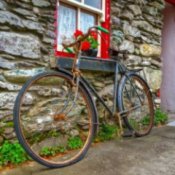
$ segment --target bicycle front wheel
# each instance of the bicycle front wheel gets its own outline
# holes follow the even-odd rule
[[[124,123],[129,130],[134,133],[136,137],[144,136],[150,133],[151,130],[153,126],[154,120],[154,107],[152,99],[152,95],[145,81],[139,76],[133,73],[126,75],[122,78],[119,86],[118,101],[118,107],[124,122]]]
[[[86,88],[80,83],[78,90],[72,85],[72,77],[61,72],[54,72],[50,73],[43,73],[34,77],[25,84],[21,90],[16,100],[14,110],[14,120],[17,137],[28,154],[36,161],[50,168],[57,168],[70,165],[82,159],[85,155],[92,141],[94,132],[95,114],[94,107],[91,99],[87,92]]]

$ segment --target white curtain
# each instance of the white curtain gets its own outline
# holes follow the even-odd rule
[[[89,28],[90,27],[94,26],[96,22],[96,20],[95,16],[87,13],[81,12],[81,20],[80,21],[81,25],[81,29],[83,32],[87,32],[87,31]]]
[[[58,44],[60,45],[65,38],[67,39],[71,39],[76,29],[77,20],[76,9],[61,5],[60,4],[58,11]]]

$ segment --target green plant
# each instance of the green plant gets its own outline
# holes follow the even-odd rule
[[[19,143],[18,142],[10,143],[9,141],[5,141],[1,147],[0,145],[0,165],[2,166],[10,164],[19,164],[25,162],[25,161],[30,160],[30,158],[26,153]]]
[[[164,125],[168,120],[168,115],[165,113],[159,108],[157,109],[156,109],[154,117],[154,125],[156,126],[160,125]],[[148,125],[149,124],[149,120],[150,120],[149,116],[145,116],[141,121],[142,125]]]
[[[149,125],[150,121],[150,117],[149,116],[145,116],[141,121],[142,125],[146,125],[144,126]]]
[[[10,121],[11,122],[7,122],[5,126],[6,127],[14,127],[14,123]]]
[[[55,148],[47,147],[43,147],[41,151],[40,150],[40,155],[43,156],[54,156],[56,153],[54,149]]]
[[[53,137],[51,138],[55,137],[56,138],[60,136],[60,133],[54,130],[53,130],[49,131],[50,132],[46,131],[41,133],[36,133],[32,135],[29,139],[29,143],[32,144],[40,142],[43,140],[47,139],[45,138],[49,138]]]
[[[164,125],[168,120],[168,115],[160,109],[158,108],[157,110],[156,108],[154,122],[155,126],[162,125]]]
[[[83,142],[82,142],[81,138],[76,136],[77,137],[70,137],[67,144],[68,149],[72,150],[80,148],[83,146]]]
[[[59,153],[63,153],[66,152],[66,148],[62,146],[58,146],[60,147],[43,147],[41,151],[40,150],[40,155],[43,156],[54,156]]]
[[[102,124],[100,127],[100,129],[96,139],[96,141],[103,141],[110,140],[114,138],[115,138],[116,134],[118,130],[118,127],[116,125]]]

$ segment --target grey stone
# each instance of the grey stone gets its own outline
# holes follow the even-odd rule
[[[9,31],[10,29],[10,27],[1,25],[0,28],[2,31]]]
[[[43,33],[44,29],[42,25],[40,23],[31,21],[32,20],[23,20],[22,22],[23,24],[27,29],[37,31],[39,33]]]
[[[11,134],[14,130],[14,128],[8,127],[10,128],[5,128],[3,133],[6,135]]]
[[[31,95],[33,94],[28,93],[26,95],[25,93],[23,104],[26,105],[32,105],[34,103],[35,97]]]
[[[139,5],[136,5],[132,4],[134,5],[130,5],[127,7],[131,10],[133,14],[137,16],[137,15],[141,15],[142,13],[141,9]]]
[[[10,12],[6,11],[0,11],[0,24],[6,24],[6,23],[17,28],[19,28],[33,30],[38,31],[36,32],[41,33],[45,30],[44,29],[40,23],[39,22],[35,22],[30,20],[25,20],[14,14]],[[23,13],[28,13],[26,12],[20,12]],[[30,14],[32,14],[31,11]]]
[[[158,9],[154,7],[149,6],[145,6],[144,11],[146,13],[152,16],[157,16],[158,12]]]
[[[73,137],[79,136],[79,131],[75,129],[70,131],[70,135]]]
[[[43,42],[49,44],[53,45],[55,40],[49,37],[44,37],[43,40]]]
[[[3,57],[1,58],[7,61],[8,60],[13,60],[17,59],[13,56],[8,54],[1,54],[0,57]]]
[[[5,118],[6,117],[10,115],[13,115],[13,112],[8,110],[6,111],[1,111],[0,116],[0,120]]]
[[[130,65],[134,66],[134,65],[138,66],[137,65],[141,64],[142,60],[143,59],[139,56],[135,55],[128,55],[128,60],[127,61],[128,67]]]
[[[121,19],[129,20],[130,21],[134,19],[134,14],[131,12],[127,10],[123,11],[123,12],[120,16]]]
[[[1,92],[0,95],[0,100],[1,98],[0,103],[0,109],[11,109],[9,110],[13,109],[14,104],[17,94],[18,93],[8,92]]]
[[[5,10],[6,9],[6,5],[5,2],[0,2],[0,8],[1,10]]]
[[[6,11],[0,11],[0,24],[6,24],[6,23],[15,27],[20,28],[24,28],[24,24],[23,26],[21,18],[14,14],[10,12]]]
[[[0,89],[11,91],[16,91],[21,89],[21,87],[17,85],[12,84],[5,82],[0,81]]]
[[[40,14],[40,9],[37,7],[33,7],[33,12],[38,15]]]
[[[157,34],[155,35],[161,36],[161,30],[157,28],[154,28],[151,24],[146,21],[142,20],[144,21],[138,20],[139,21],[134,20],[132,23],[133,26],[137,27],[142,30],[147,32],[150,33]]]
[[[98,82],[94,81],[93,84],[95,87],[103,88],[105,86],[104,82]]]
[[[50,30],[48,30],[47,32],[46,30],[46,35],[51,38],[55,39],[56,35],[54,31]]]
[[[141,33],[139,29],[130,25],[130,24],[125,23],[123,27],[124,32],[126,35],[130,35],[134,37],[140,37],[141,35]]]
[[[107,96],[113,96],[114,87],[113,83],[112,85],[109,85],[103,88],[104,89],[100,91],[99,94],[100,97]]]
[[[12,132],[12,133],[5,135],[7,134],[3,134],[4,138],[8,140],[11,140],[16,138],[16,136],[15,132]]]
[[[37,59],[41,57],[40,44],[40,42],[38,38],[34,36],[30,35],[24,35],[16,33],[10,32],[0,32],[0,51],[1,51],[17,56],[25,57],[26,58]]]
[[[124,35],[123,31],[119,30],[115,30],[113,31],[112,32],[113,40],[117,42],[115,43],[122,43],[122,42],[124,39]]]
[[[13,120],[13,112],[11,110],[12,114],[10,116],[10,114],[6,116],[3,120],[3,122],[12,122]]]
[[[31,4],[32,3],[21,3],[21,1],[14,1],[16,7],[22,8],[30,10],[32,9]],[[9,0],[7,0],[9,1],[11,1]],[[14,0],[11,0],[12,1]]]
[[[6,81],[3,75],[0,74],[0,81],[5,82]]]
[[[157,10],[161,12],[163,9],[164,11],[165,5],[164,1],[160,0],[159,2],[155,1],[150,2],[149,5],[156,8]]]
[[[35,68],[33,69],[27,70],[21,69],[13,70],[4,72],[4,77],[11,82],[18,83],[24,83],[26,80],[35,75],[45,71],[45,68]]]
[[[130,53],[134,53],[135,47],[133,42],[126,40],[124,40],[120,46],[119,50],[120,49],[122,51],[128,51]]]
[[[11,62],[0,57],[0,68],[7,69],[12,69],[16,68],[16,63]]]
[[[6,126],[7,125],[3,122],[0,122],[0,127],[2,128]]]
[[[26,16],[34,16],[34,14],[32,13],[30,13],[32,12],[23,8],[13,8],[13,11],[21,15]]]
[[[149,85],[153,92],[154,92],[158,89],[159,89],[161,84],[162,78],[162,74],[161,70],[154,70],[148,67],[149,68],[145,68],[146,77]]]
[[[33,5],[39,7],[49,7],[51,5],[50,2],[49,2],[45,0],[32,0]]]
[[[148,21],[151,25],[155,26],[155,28],[161,29],[163,25],[162,17],[160,15],[160,18],[156,18],[153,16],[149,16],[151,15],[144,14],[143,16],[147,22]]]

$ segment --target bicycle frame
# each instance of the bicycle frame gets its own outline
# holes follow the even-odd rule
[[[111,115],[114,116],[117,110],[117,96],[119,80],[118,77],[120,74],[125,75],[127,71],[128,72],[127,68],[118,61],[114,60],[105,60],[105,61],[114,63],[115,64],[114,81],[113,98],[113,104],[112,111],[110,108],[105,102],[102,97],[100,97],[98,93],[92,85],[90,84],[89,83],[83,76],[80,77],[86,84],[88,88],[93,94],[100,102]],[[80,66],[81,58],[83,58],[80,53],[78,56],[78,58],[75,63],[75,68],[79,70],[80,70]],[[79,79],[78,77],[76,81],[76,85],[80,84],[78,83]],[[93,60],[93,58],[87,57],[86,58],[86,59]]]

